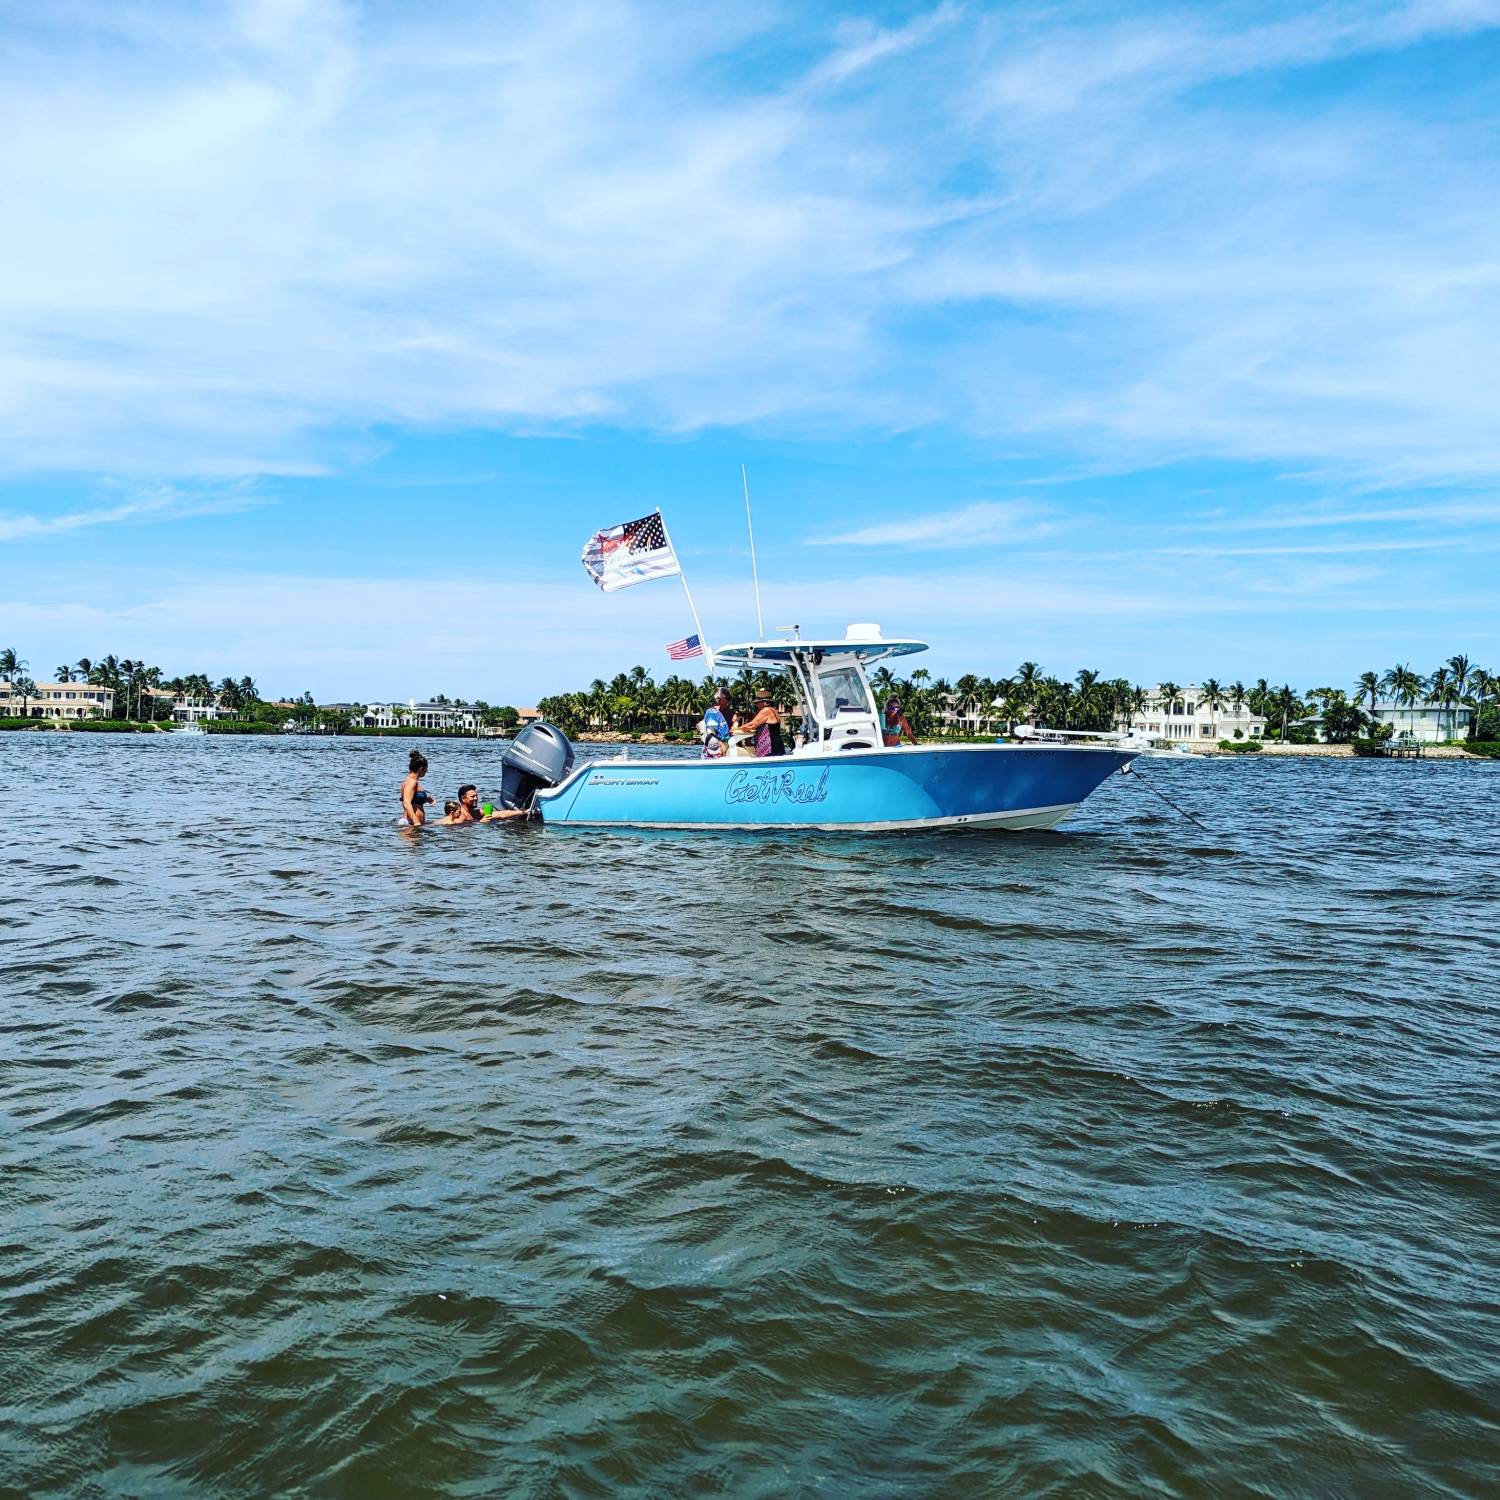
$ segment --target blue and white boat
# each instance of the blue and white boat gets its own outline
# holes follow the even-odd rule
[[[1127,766],[1137,752],[1117,746],[1037,743],[886,747],[868,672],[875,663],[928,649],[923,641],[883,638],[877,625],[851,625],[843,640],[780,639],[716,648],[715,666],[788,673],[802,713],[802,731],[790,754],[770,759],[735,753],[722,759],[610,758],[575,763],[569,746],[564,758],[542,756],[514,790],[534,804],[548,825],[646,828],[801,829],[875,832],[943,828],[1047,829],[1057,825],[1112,773]],[[542,729],[566,746],[558,730],[538,725]]]

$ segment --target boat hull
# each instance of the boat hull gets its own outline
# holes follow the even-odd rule
[[[1109,775],[1131,762],[1133,752],[1098,747],[966,746],[903,748],[768,760],[614,760],[586,762],[557,787],[538,792],[537,803],[547,824],[599,827],[847,830],[872,832],[951,827],[1033,829],[1054,827]]]

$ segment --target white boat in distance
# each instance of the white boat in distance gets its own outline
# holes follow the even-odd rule
[[[577,763],[567,738],[552,725],[538,724],[520,734],[508,754],[503,801],[509,806],[535,807],[548,825],[640,828],[803,829],[875,832],[956,827],[1047,829],[1059,823],[1111,774],[1127,766],[1139,752],[1131,747],[1042,743],[887,746],[867,669],[876,662],[928,649],[920,640],[884,638],[876,624],[850,625],[843,639],[758,641],[714,650],[715,666],[786,673],[793,679],[801,709],[805,741],[783,756],[686,759],[616,757]]]

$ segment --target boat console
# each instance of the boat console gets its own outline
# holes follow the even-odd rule
[[[842,640],[805,640],[796,635],[789,639],[739,644],[716,649],[714,663],[747,669],[785,672],[793,678],[803,718],[805,742],[794,751],[797,756],[825,755],[831,752],[878,750],[884,747],[881,715],[867,676],[870,665],[885,659],[926,650],[925,642],[884,639],[877,624],[851,624]]]

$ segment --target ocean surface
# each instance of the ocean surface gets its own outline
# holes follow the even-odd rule
[[[598,833],[530,826],[398,832],[396,795],[411,741],[126,738],[0,735],[8,807],[0,881],[0,1493],[9,1496],[1494,1496],[1500,1468],[1500,764],[1144,761],[1140,770],[1210,831],[1117,776],[1055,833],[859,837]],[[499,745],[433,741],[431,789],[497,784]]]

